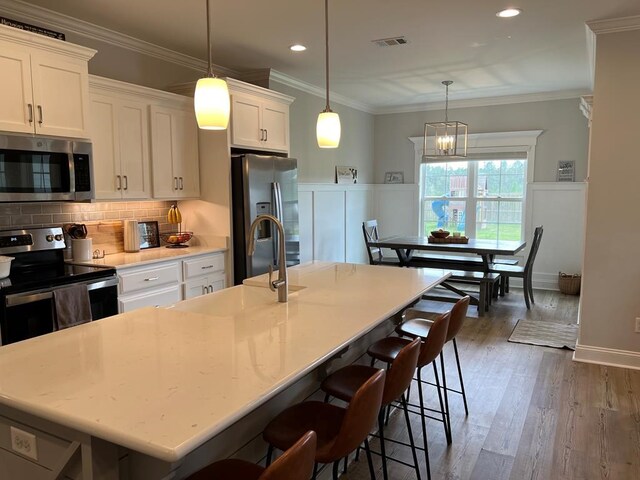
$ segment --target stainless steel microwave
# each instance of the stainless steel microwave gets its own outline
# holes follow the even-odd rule
[[[12,134],[0,134],[0,202],[55,201],[88,201],[94,198],[92,155],[92,147],[91,142],[73,139]]]

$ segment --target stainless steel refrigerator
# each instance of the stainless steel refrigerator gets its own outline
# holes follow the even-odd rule
[[[232,166],[233,239],[234,257],[234,280],[236,285],[241,283],[244,279],[268,272],[269,264],[277,268],[278,242],[283,241],[272,223],[264,221],[258,227],[256,237],[256,248],[253,256],[247,256],[248,236],[251,224],[258,214],[271,214],[282,222],[285,232],[286,262],[288,266],[299,264],[298,186],[297,181],[297,159],[274,156],[251,154],[231,156]]]

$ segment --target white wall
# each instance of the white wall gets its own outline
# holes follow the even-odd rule
[[[469,124],[469,133],[479,133],[542,130],[536,149],[536,162],[534,176],[530,181],[541,182],[551,182],[556,180],[557,162],[561,160],[574,160],[576,164],[576,180],[581,181],[587,176],[588,120],[579,112],[579,99],[570,99],[516,104],[454,109],[449,111],[449,119],[458,120]],[[424,122],[442,120],[444,116],[444,111],[422,112],[375,115],[375,183],[382,183],[385,171],[403,171],[406,183],[414,183],[414,149],[409,137],[424,136]]]
[[[640,84],[640,30],[629,31],[597,35],[594,99],[591,134],[583,283],[580,311],[580,331],[575,358],[579,360],[625,365],[640,368],[640,333],[635,333],[635,318],[640,316],[640,258],[637,251],[640,244],[640,189],[638,183],[640,176],[640,162],[638,156],[638,133],[640,129],[640,96],[637,89]]]

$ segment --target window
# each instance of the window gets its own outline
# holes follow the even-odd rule
[[[421,229],[420,234],[428,236],[430,231],[442,228],[453,232],[457,231],[471,238],[501,240],[521,240],[523,234],[524,212],[523,204],[526,184],[527,161],[523,159],[504,159],[494,160],[490,159],[461,161],[445,163],[425,163],[420,165],[421,221]]]

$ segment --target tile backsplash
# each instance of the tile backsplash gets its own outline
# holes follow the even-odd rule
[[[158,221],[160,232],[169,231],[173,228],[167,223],[166,216],[169,207],[176,202],[170,201],[141,201],[137,202],[106,202],[84,203],[8,203],[0,204],[0,230],[18,229],[27,227],[60,226],[65,223],[74,223],[97,224],[103,221],[110,223],[120,220],[133,219],[140,221]]]

